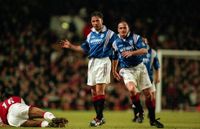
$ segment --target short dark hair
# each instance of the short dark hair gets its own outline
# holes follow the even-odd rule
[[[91,17],[96,16],[101,17],[99,18],[103,19],[103,14],[102,13],[98,11],[93,11],[95,12],[91,13]]]

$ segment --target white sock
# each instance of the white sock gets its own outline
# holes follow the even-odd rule
[[[48,121],[52,120],[52,119],[56,117],[50,112],[45,112],[44,115],[44,119]]]
[[[49,123],[49,122],[44,120],[44,121],[41,122],[41,127],[47,127]]]

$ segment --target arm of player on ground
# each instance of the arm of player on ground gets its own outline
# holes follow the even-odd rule
[[[9,125],[3,123],[3,122],[0,116],[0,128],[3,127],[8,127]]]

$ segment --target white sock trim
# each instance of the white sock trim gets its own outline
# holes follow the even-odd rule
[[[41,122],[41,127],[47,127],[49,123],[49,122],[45,120]]]
[[[50,121],[54,118],[56,117],[50,112],[45,112],[44,115],[44,119],[48,121]]]

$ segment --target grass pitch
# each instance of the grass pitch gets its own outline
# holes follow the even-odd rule
[[[156,129],[156,127],[153,127],[149,125],[149,120],[148,120],[146,115],[145,114],[145,118],[144,123],[140,124],[138,123],[134,123],[131,121],[132,117],[132,112],[131,110],[123,111],[105,111],[104,115],[105,113],[106,124],[103,125],[99,127],[89,127],[89,123],[91,119],[95,116],[95,112],[93,110],[89,111],[71,111],[53,110],[49,110],[52,112],[58,117],[64,117],[68,119],[69,121],[68,125],[64,128],[69,129],[90,129],[94,128],[103,129]],[[156,116],[161,118],[161,120],[160,121],[165,125],[164,129],[200,129],[200,112],[186,112],[166,111],[162,111],[161,113],[157,113]],[[35,129],[34,127],[30,128],[26,127],[26,129]],[[15,129],[14,127],[10,127],[7,129]],[[144,112],[147,114],[146,111]],[[48,128],[51,129],[53,128]]]

